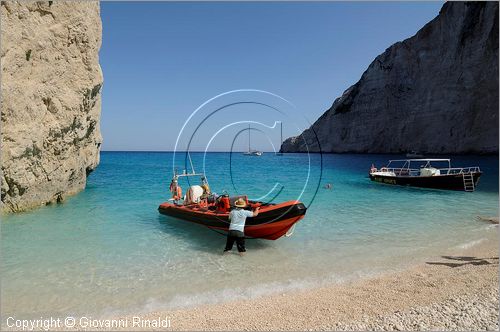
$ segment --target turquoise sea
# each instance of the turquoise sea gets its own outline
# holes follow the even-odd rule
[[[395,155],[324,155],[286,154],[280,157],[268,152],[259,158],[226,153],[191,154],[196,171],[204,170],[214,192],[248,193],[252,199],[277,196],[276,201],[300,198],[309,207],[305,218],[298,224],[292,236],[275,241],[247,240],[248,254],[242,258],[237,255],[221,256],[225,238],[206,228],[160,215],[157,210],[159,204],[169,198],[168,188],[172,173],[172,153],[149,152],[102,152],[100,166],[89,176],[86,190],[58,205],[47,206],[30,212],[4,216],[1,223],[1,314],[24,319],[45,316],[91,315],[95,317],[152,311],[249,297],[353,279],[398,269],[454,248],[465,248],[492,236],[494,226],[475,221],[477,215],[498,216],[498,156],[453,157],[453,166],[480,166],[484,173],[476,192],[469,193],[390,186],[371,182],[366,176],[371,164],[382,165]],[[175,165],[182,166],[184,154],[178,155]],[[333,184],[332,191],[322,187],[327,183]]]

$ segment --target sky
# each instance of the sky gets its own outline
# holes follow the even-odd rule
[[[280,140],[279,126],[273,127],[275,121],[282,121],[284,138],[297,135],[322,115],[347,88],[357,82],[374,58],[395,42],[411,37],[424,25],[438,15],[443,2],[207,2],[101,2],[103,33],[100,61],[104,77],[102,100],[101,130],[103,137],[102,149],[110,151],[149,151],[196,150],[223,151],[248,149],[248,127],[251,126],[251,148],[266,151],[279,148]],[[215,96],[238,89],[252,89],[266,92],[244,91],[225,94],[209,102],[191,116],[198,107]]]

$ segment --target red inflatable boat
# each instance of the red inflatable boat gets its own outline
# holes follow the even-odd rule
[[[165,215],[202,225],[215,230],[227,231],[230,223],[228,217],[230,212],[234,207],[234,203],[237,199],[242,198],[248,203],[246,209],[252,210],[260,206],[259,214],[255,217],[247,218],[244,234],[248,237],[275,240],[287,234],[294,224],[304,217],[307,209],[304,204],[298,201],[289,201],[277,204],[254,201],[249,201],[247,196],[240,196],[230,197],[227,195],[218,196],[211,194],[205,178],[203,174],[183,174],[179,175],[175,175],[170,188],[174,198],[167,202],[162,203],[159,207],[159,212]],[[199,197],[192,198],[193,194],[191,188],[186,195],[182,203],[179,197],[180,190],[177,181],[178,177],[200,175],[202,180],[202,186],[195,186],[203,189],[203,194]]]

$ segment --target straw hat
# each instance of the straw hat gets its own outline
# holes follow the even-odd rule
[[[235,201],[234,205],[237,207],[244,208],[246,206],[246,202],[241,198],[239,198],[239,199]]]

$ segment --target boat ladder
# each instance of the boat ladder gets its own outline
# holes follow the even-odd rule
[[[475,191],[475,188],[473,176],[472,172],[467,172],[469,173],[463,173],[462,176],[463,174],[464,191],[468,192],[472,192]]]

